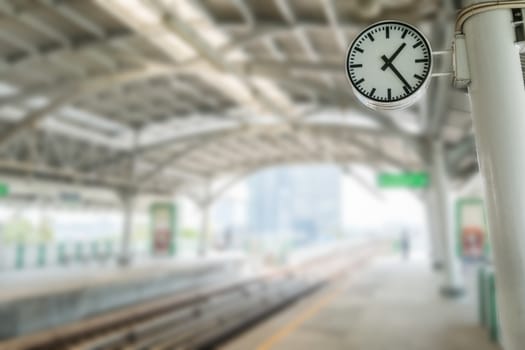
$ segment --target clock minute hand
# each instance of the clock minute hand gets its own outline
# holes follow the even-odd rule
[[[394,60],[404,48],[406,45],[406,43],[403,43],[394,53],[390,58],[386,58],[386,57],[384,54],[382,57],[385,62],[385,64],[380,69],[384,71],[387,68],[389,64],[391,64]]]
[[[398,78],[403,82],[404,86],[408,87],[410,90],[410,85],[403,76],[391,62],[383,55],[382,58],[385,63],[386,66],[391,69]]]

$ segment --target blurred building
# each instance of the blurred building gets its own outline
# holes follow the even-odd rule
[[[249,193],[245,181],[242,182],[230,190],[225,192],[217,201],[213,208],[213,228],[214,233],[230,234],[245,231],[247,224],[247,219],[248,215],[247,210],[247,205]]]
[[[342,220],[341,213],[341,173],[336,167],[328,166],[302,166],[300,167],[287,167],[271,169],[256,175],[249,181],[249,225],[252,232],[263,234],[273,232],[292,232],[302,235],[306,238],[312,238],[324,234],[335,233],[339,228]]]

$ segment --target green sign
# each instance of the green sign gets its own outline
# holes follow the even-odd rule
[[[0,197],[7,197],[9,194],[9,188],[8,184],[4,183],[0,183]]]
[[[382,173],[378,176],[377,181],[379,188],[425,188],[429,186],[430,179],[428,173],[424,172],[405,172],[403,173]]]

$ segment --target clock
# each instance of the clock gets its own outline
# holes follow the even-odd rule
[[[406,108],[418,100],[429,85],[432,68],[432,52],[428,41],[422,33],[414,27],[405,23],[397,21],[383,21],[372,25],[363,30],[353,41],[348,52],[346,62],[346,72],[354,92],[361,102],[372,109],[384,109],[388,110]]]

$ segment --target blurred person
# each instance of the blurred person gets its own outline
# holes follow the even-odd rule
[[[400,248],[402,256],[404,260],[408,260],[410,257],[411,246],[410,235],[407,229],[403,229],[401,232],[400,243]]]

